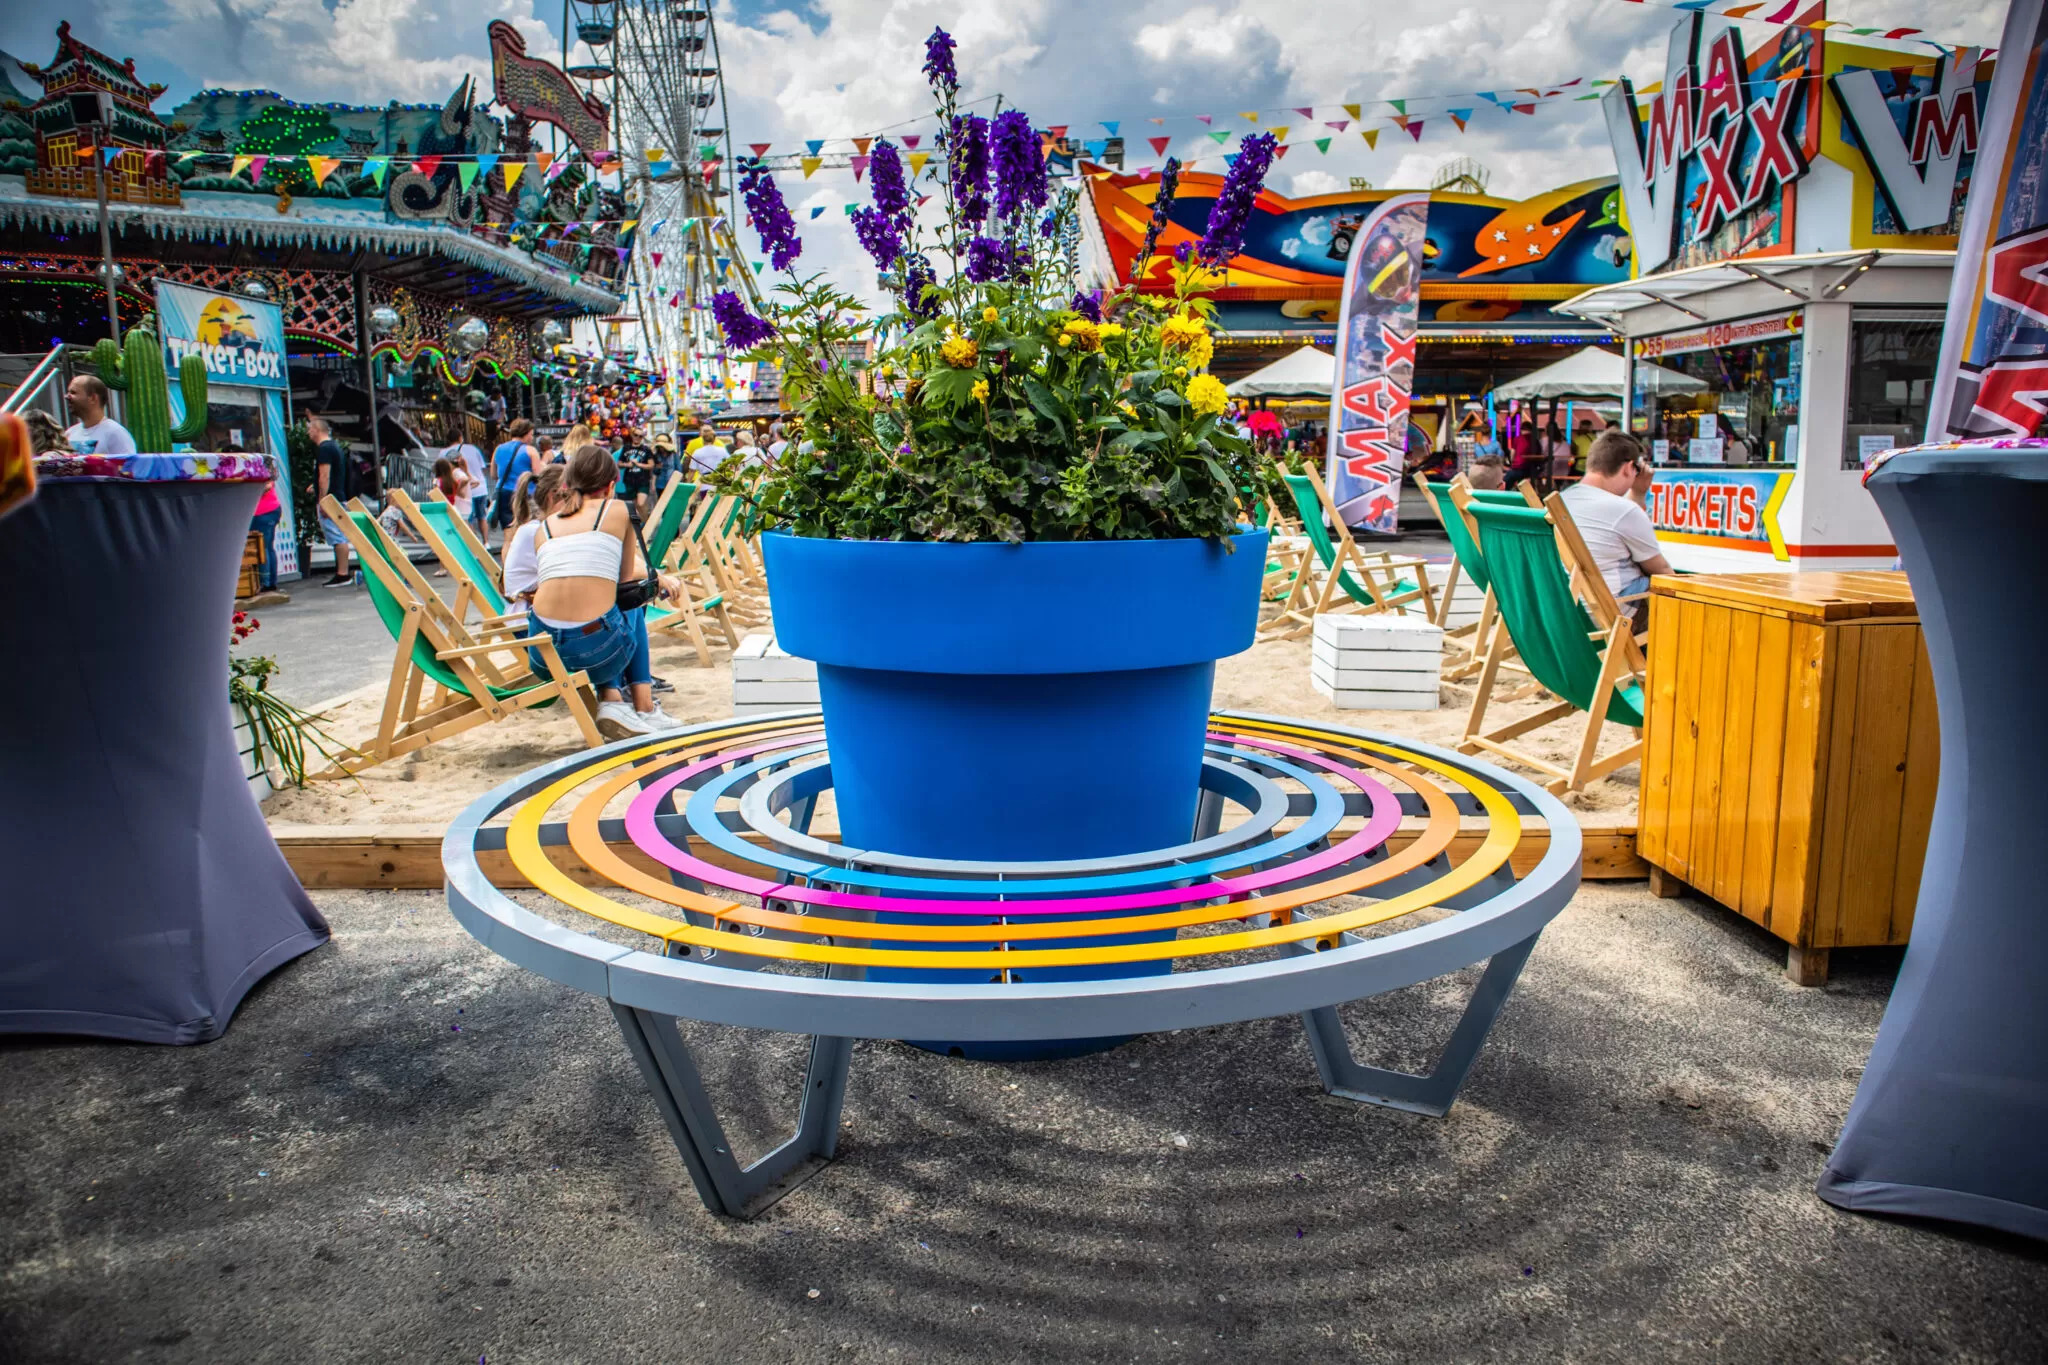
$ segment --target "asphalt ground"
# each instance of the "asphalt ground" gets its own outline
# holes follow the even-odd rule
[[[1722,909],[1611,883],[1587,888],[1545,935],[1451,1116],[1437,1121],[1323,1096],[1298,1024],[1287,1018],[1148,1037],[1084,1060],[1014,1065],[966,1064],[884,1041],[857,1043],[838,1161],[754,1223],[725,1222],[705,1212],[602,1003],[514,968],[468,939],[434,893],[321,893],[336,939],[261,984],[221,1041],[184,1050],[60,1040],[0,1044],[0,1362],[469,1362],[1438,1361],[2040,1361],[2048,1358],[2048,1257],[2040,1247],[1952,1228],[1843,1214],[1811,1190],[1852,1095],[1898,965],[1896,950],[1837,951],[1826,989],[1790,986],[1778,944]],[[704,1029],[708,1075],[746,1148],[793,1096],[802,1054],[786,1037]],[[1417,1067],[1460,1009],[1473,972],[1345,1008],[1361,1059]]]

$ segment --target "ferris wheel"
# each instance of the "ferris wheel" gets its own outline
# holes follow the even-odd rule
[[[731,367],[710,310],[711,297],[722,288],[739,292],[758,309],[757,285],[735,235],[732,142],[711,0],[564,0],[563,25],[566,71],[611,107],[623,195],[646,235],[631,259],[643,353],[665,365],[690,390],[675,397],[695,399],[727,383]],[[567,65],[570,34],[592,54],[588,62]],[[649,167],[648,149],[666,151],[667,170]],[[669,229],[652,236],[652,225],[664,222]]]

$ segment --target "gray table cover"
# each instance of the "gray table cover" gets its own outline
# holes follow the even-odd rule
[[[0,529],[0,790],[0,1033],[82,1034],[158,1043],[194,1043],[219,1037],[245,993],[269,971],[326,941],[330,932],[276,847],[241,769],[226,695],[229,623],[246,531],[261,485],[253,482],[52,482]]]
[[[1941,756],[1939,786],[1910,946],[1846,1124],[1818,1185],[1820,1197],[1843,1208],[1948,1219],[2048,1240],[2048,898],[2036,864],[2044,838],[2040,796],[2048,752],[2040,727],[2041,681],[2048,659],[2040,593],[2048,577],[2048,442],[2010,442],[2007,448],[1927,449],[1895,454],[1867,480],[1901,549],[1923,622],[1939,709]]]

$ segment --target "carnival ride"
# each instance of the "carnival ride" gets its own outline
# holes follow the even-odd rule
[[[631,318],[641,332],[643,361],[689,381],[708,379],[722,386],[731,366],[709,308],[713,294],[729,288],[759,307],[758,289],[734,230],[734,198],[728,170],[734,163],[715,19],[707,0],[563,0],[563,67],[610,111],[621,195],[648,235],[631,259],[631,286],[639,300]],[[654,233],[655,224],[676,224],[677,235],[666,239]],[[570,66],[572,40],[590,55]]]
[[[1549,793],[1486,763],[1422,743],[1306,721],[1219,712],[1211,720],[1192,841],[1157,851],[1081,861],[979,864],[849,848],[809,833],[812,808],[835,785],[818,714],[794,713],[701,724],[657,740],[631,740],[543,765],[479,799],[452,825],[442,847],[449,904],[482,944],[528,970],[606,998],[708,1208],[742,1218],[758,1214],[833,1157],[853,1038],[1093,1040],[1299,1013],[1326,1090],[1342,1097],[1435,1116],[1447,1112],[1538,936],[1579,885],[1581,837],[1571,814]],[[743,1166],[715,1111],[678,1019],[812,1035],[796,1136]],[[1419,1076],[1357,1063],[1336,1006],[1480,964],[1487,964],[1434,1069]],[[1073,801],[1113,801],[1118,774],[1076,772]],[[483,868],[505,862],[547,902],[501,893]],[[1532,846],[1539,821],[1549,835],[1539,855]]]

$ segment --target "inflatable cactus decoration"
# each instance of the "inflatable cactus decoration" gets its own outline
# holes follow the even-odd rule
[[[191,442],[206,430],[208,413],[207,376],[204,359],[190,354],[181,359],[179,376],[186,409],[185,421],[174,425],[170,419],[168,388],[158,337],[146,328],[128,330],[121,346],[106,338],[96,342],[92,360],[109,387],[127,394],[124,417],[139,452],[169,453],[174,442]]]

